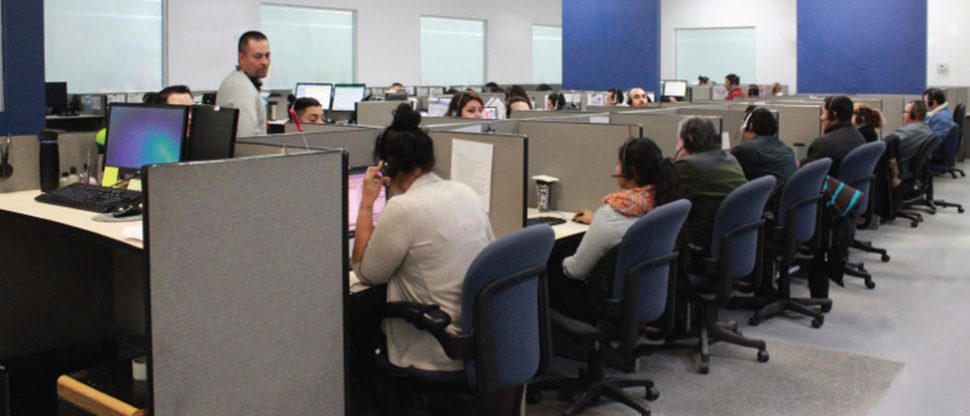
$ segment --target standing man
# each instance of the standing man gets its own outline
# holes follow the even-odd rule
[[[724,82],[724,86],[727,91],[726,100],[733,100],[736,98],[745,98],[746,96],[745,92],[740,88],[740,79],[738,75],[732,73],[725,76]]]
[[[266,135],[266,108],[261,98],[260,91],[262,84],[261,80],[268,75],[271,60],[270,55],[270,46],[267,38],[263,33],[256,31],[248,31],[241,36],[238,43],[238,67],[224,79],[217,93],[217,105],[236,108],[240,111],[237,129],[239,137]]]

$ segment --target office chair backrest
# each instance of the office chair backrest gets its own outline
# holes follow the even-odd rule
[[[931,137],[924,142],[919,148],[915,156],[911,159],[909,168],[913,179],[919,181],[916,187],[906,190],[909,191],[915,190],[920,194],[925,193],[925,187],[929,182],[932,175],[931,162],[933,157],[940,145],[939,141]],[[952,131],[958,130],[955,128],[951,130],[950,137],[954,134]]]
[[[691,203],[684,198],[656,208],[636,221],[625,233],[619,245],[613,282],[613,293],[614,297],[632,298],[637,306],[636,321],[641,324],[656,320],[663,314],[666,308],[670,267],[672,263],[662,263],[652,267],[635,270],[640,264],[672,254],[677,238],[691,208]],[[628,277],[634,286],[627,286]]]
[[[711,254],[719,257],[719,262],[728,262],[727,270],[728,277],[733,281],[748,276],[755,268],[758,256],[759,242],[759,229],[752,225],[761,221],[765,206],[776,181],[774,177],[769,175],[751,181],[735,189],[722,201],[716,214],[712,233]]]
[[[966,114],[966,106],[963,103],[957,104],[953,111],[953,117],[954,121],[959,128],[961,132],[961,136],[962,138],[962,133],[964,129]]]
[[[940,151],[944,164],[949,167],[954,167],[956,156],[959,151],[960,143],[960,130],[958,126],[954,126],[949,132],[940,145],[941,147]]]
[[[809,163],[798,169],[788,180],[784,186],[780,200],[777,218],[778,225],[784,226],[791,222],[795,228],[795,243],[800,244],[807,241],[813,237],[815,232],[817,217],[818,203],[813,203],[801,206],[791,213],[793,218],[788,217],[791,207],[807,199],[818,196],[833,161],[829,158],[823,158]]]
[[[839,171],[839,180],[863,193],[864,198],[861,199],[856,212],[865,212],[868,206],[869,196],[873,175],[877,164],[885,150],[886,144],[881,141],[870,142],[854,149],[846,155],[842,161]]]
[[[490,244],[477,256],[468,269],[462,291],[462,332],[475,335],[476,360],[466,362],[466,372],[469,384],[483,391],[491,392],[522,385],[535,376],[544,360],[546,321],[546,309],[544,281],[545,268],[555,240],[551,227],[545,225],[528,227],[512,233]]]

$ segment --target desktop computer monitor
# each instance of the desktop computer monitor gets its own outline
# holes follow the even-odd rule
[[[296,98],[301,98],[306,97],[313,98],[320,102],[324,109],[325,110],[329,110],[333,91],[333,85],[328,83],[297,83],[294,94]]]
[[[408,97],[405,93],[390,92],[386,92],[384,95],[384,101],[407,101]]]
[[[498,119],[498,111],[497,107],[484,107],[482,115],[483,115],[483,119],[493,120]]]
[[[364,180],[366,168],[355,168],[350,171],[347,184],[348,196],[347,200],[348,204],[348,220],[349,230],[352,234],[356,229],[356,224],[359,212],[359,207],[361,200]],[[375,223],[379,220],[381,214],[386,203],[386,189],[383,189],[374,204],[373,219]]]
[[[682,80],[664,80],[662,84],[662,97],[672,97],[683,98],[687,96],[688,81]]]
[[[416,90],[417,91],[415,86],[409,86],[405,87],[405,93],[409,96],[416,96],[417,94]]]
[[[190,108],[186,106],[175,106],[148,104],[115,103],[109,106],[108,113],[106,140],[105,165],[119,168],[122,173],[137,173],[146,165],[180,162],[186,135],[186,127]]]
[[[428,99],[428,107],[427,116],[432,117],[443,117],[447,113],[450,103],[450,98],[435,98],[433,97]]]
[[[49,114],[59,115],[64,113],[67,108],[68,101],[67,84],[66,82],[45,82],[46,98],[46,105]]]
[[[427,87],[417,87],[415,91],[416,93],[415,95],[419,97],[425,97],[429,95],[430,93],[431,88]]]
[[[356,103],[362,101],[365,96],[366,88],[364,84],[336,84],[334,88],[333,103],[331,109],[333,111],[356,111]]]
[[[233,108],[198,105],[191,108],[190,137],[186,138],[185,153],[185,161],[197,161],[227,159],[233,157],[237,131],[237,124],[240,110]]]

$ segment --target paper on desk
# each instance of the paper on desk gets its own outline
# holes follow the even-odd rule
[[[122,228],[122,233],[125,238],[139,241],[143,241],[143,225],[140,221],[137,225],[129,225]]]
[[[486,212],[490,212],[490,203],[493,150],[493,144],[454,139],[452,143],[451,168],[451,180],[466,184],[480,197]]]
[[[469,126],[460,128],[454,130],[452,130],[456,132],[471,133],[482,133],[483,131],[483,125],[479,124]]]

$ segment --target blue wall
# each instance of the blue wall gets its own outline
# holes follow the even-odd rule
[[[870,0],[797,0],[798,46],[798,93],[875,93],[920,94],[926,86],[927,50],[927,0],[881,0],[877,3]]]
[[[625,89],[641,87],[651,91],[658,91],[660,82],[660,0],[563,0],[563,87],[569,89],[604,90],[615,87]]]
[[[43,0],[2,0],[3,30],[3,63],[4,111],[0,113],[0,135],[4,136],[8,133],[16,135],[32,135],[41,133],[45,125],[45,96],[44,35]]]

